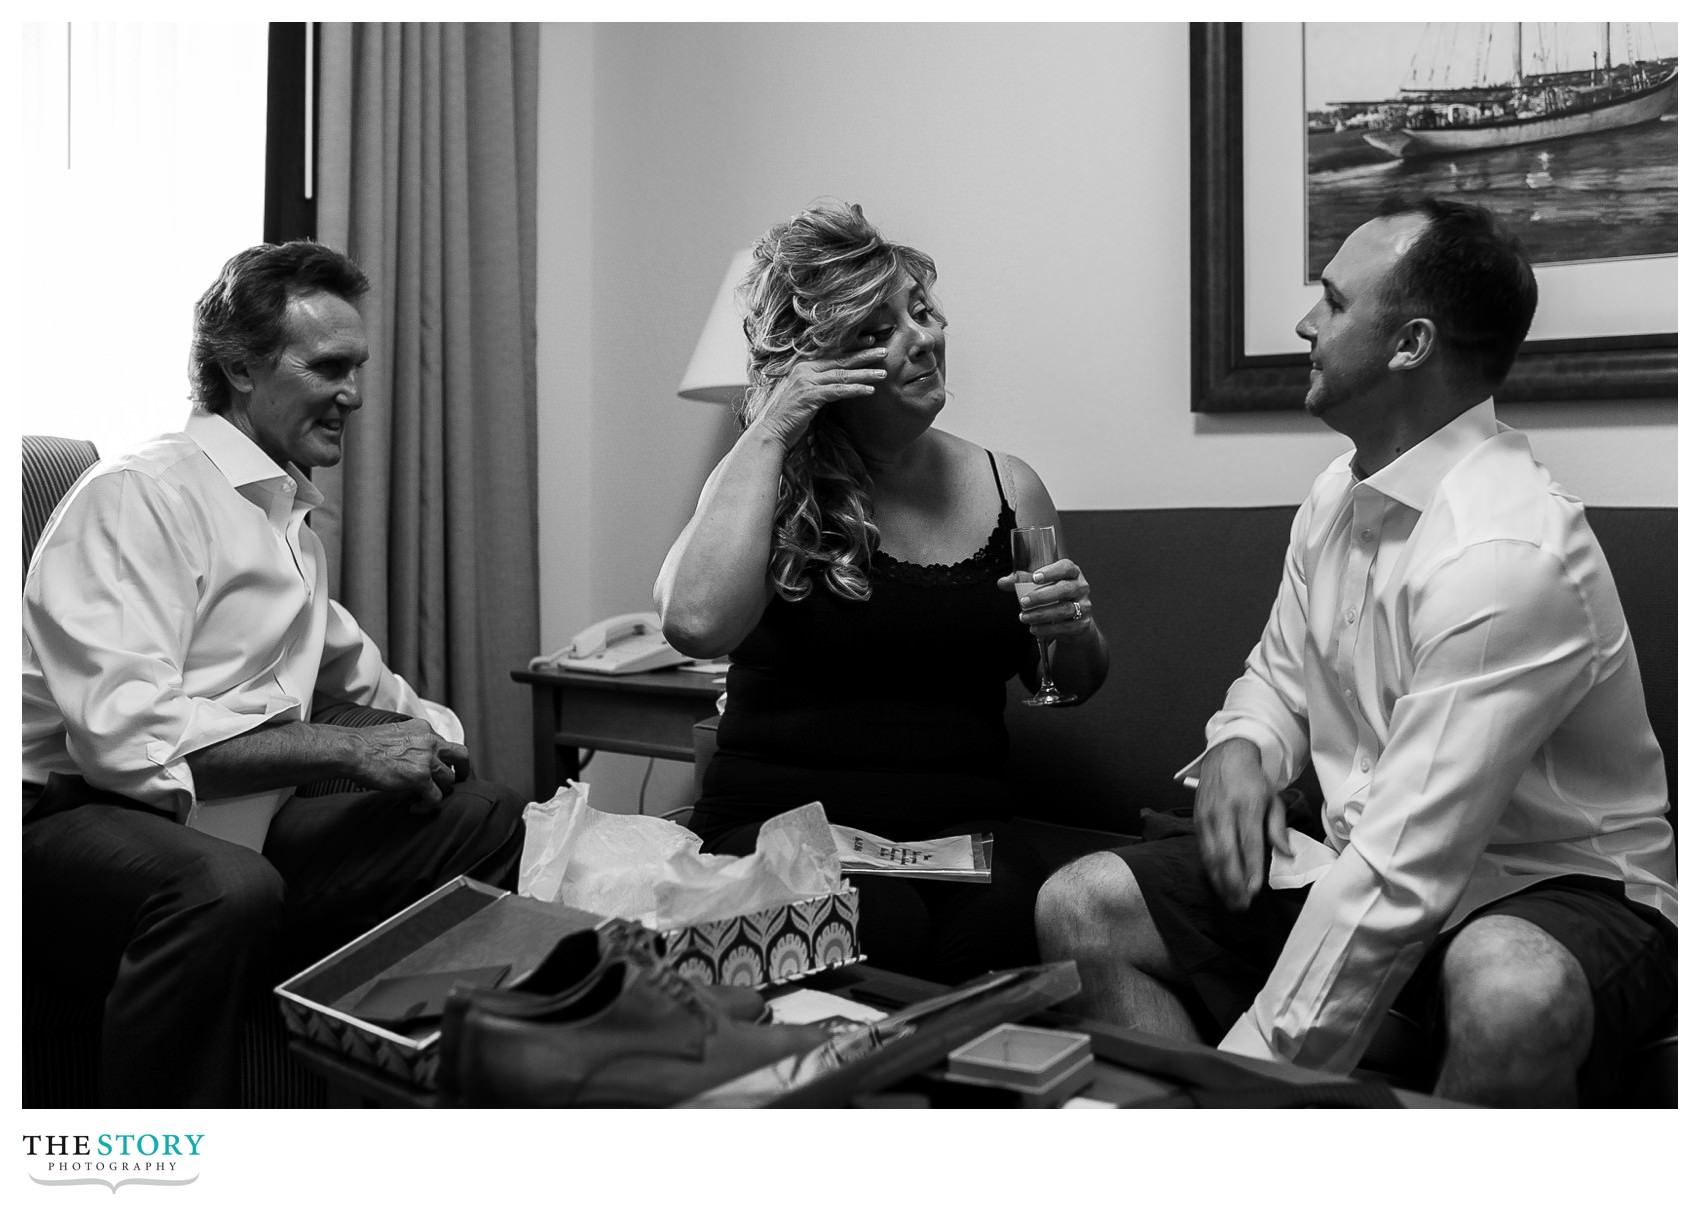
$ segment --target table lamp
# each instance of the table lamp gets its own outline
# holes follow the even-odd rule
[[[733,292],[751,266],[751,249],[745,248],[734,255],[714,300],[701,334],[677,392],[682,398],[731,406],[741,399],[747,386],[748,345],[742,326],[742,310]]]

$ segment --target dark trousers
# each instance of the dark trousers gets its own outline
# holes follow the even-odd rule
[[[256,991],[291,975],[459,874],[513,890],[523,838],[521,798],[499,784],[464,781],[436,807],[426,809],[409,796],[377,791],[290,799],[273,819],[262,854],[198,832],[130,801],[84,789],[66,806],[58,777],[43,801],[43,788],[26,786],[22,851],[24,964],[26,972],[104,997],[100,1097],[107,1106],[228,1106],[236,1104],[242,1018]]]

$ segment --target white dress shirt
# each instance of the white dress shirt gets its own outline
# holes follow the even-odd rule
[[[1471,409],[1367,479],[1358,480],[1346,453],[1319,476],[1295,518],[1278,596],[1262,637],[1207,729],[1207,748],[1237,736],[1254,741],[1273,785],[1286,786],[1312,759],[1323,791],[1326,846],[1291,832],[1295,855],[1271,862],[1272,887],[1312,886],[1271,978],[1220,1045],[1227,1050],[1345,1072],[1356,1064],[1383,1015],[1436,935],[1476,908],[1546,878],[1579,873],[1623,881],[1629,898],[1676,919],[1675,858],[1662,757],[1649,725],[1635,652],[1610,572],[1580,504],[1536,462],[1523,435],[1496,422],[1491,398]]]
[[[167,810],[183,823],[258,850],[276,809],[294,792],[288,787],[237,798],[200,800],[186,757],[272,720],[308,720],[316,694],[424,718],[445,738],[460,743],[464,731],[451,710],[425,700],[386,667],[374,643],[324,589],[324,551],[319,537],[302,522],[323,497],[296,468],[281,469],[223,416],[194,413],[182,432],[163,435],[122,456],[101,461],[69,492],[50,519],[30,565],[23,594],[23,779],[44,783],[50,773],[81,773],[91,784]]]

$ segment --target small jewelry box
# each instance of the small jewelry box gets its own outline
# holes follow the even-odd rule
[[[1022,1094],[1023,1103],[1036,1106],[1056,1105],[1089,1083],[1092,1077],[1091,1038],[1081,1033],[1004,1023],[949,1053],[945,1077],[953,1082],[1007,1089]]]

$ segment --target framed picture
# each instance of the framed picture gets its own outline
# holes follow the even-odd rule
[[[1300,408],[1308,382],[1308,353],[1292,327],[1315,300],[1306,199],[1307,146],[1301,25],[1245,27],[1237,23],[1193,23],[1190,30],[1193,388],[1193,412],[1271,411]],[[1676,397],[1676,282],[1677,257],[1673,255],[1536,266],[1543,296],[1539,313],[1510,377],[1494,395],[1499,402],[1625,401]]]

